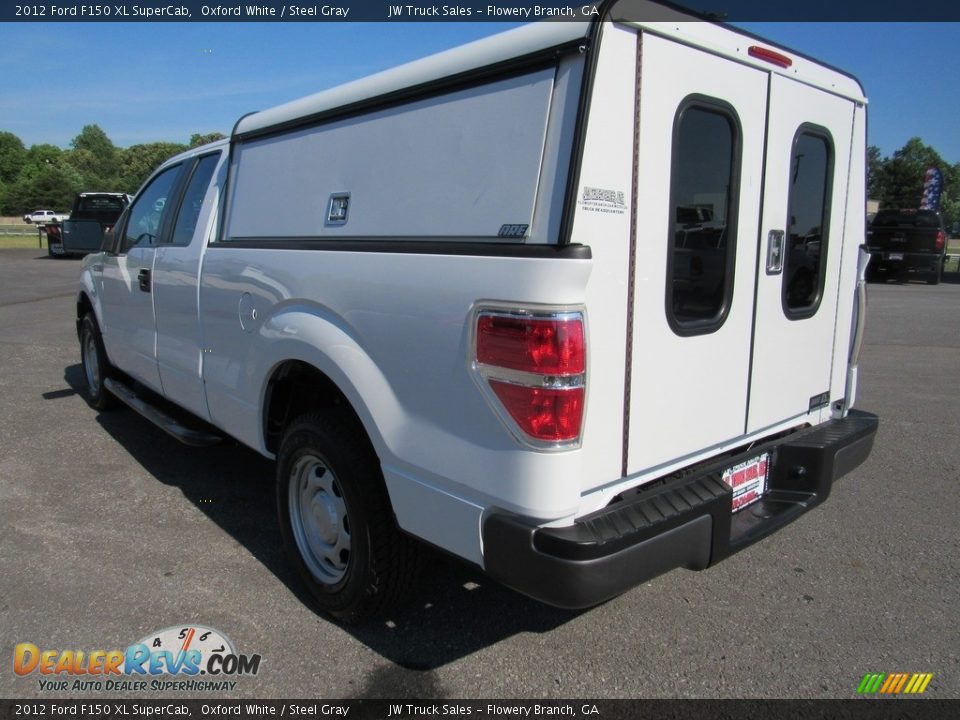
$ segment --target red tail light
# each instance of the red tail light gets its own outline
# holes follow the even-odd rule
[[[484,386],[490,390],[495,407],[508,424],[521,432],[526,442],[541,446],[571,445],[580,439],[585,401],[586,346],[583,312],[532,313],[523,311],[483,310],[476,316],[474,365]]]
[[[60,236],[60,226],[56,225],[48,225],[45,227],[48,238],[59,240]]]
[[[935,250],[940,251],[944,249],[946,242],[946,237],[944,231],[939,230],[936,237],[935,244]]]
[[[584,371],[585,359],[583,325],[580,319],[562,321],[553,319],[536,319],[490,315],[480,315],[477,326],[477,359],[480,363],[527,372],[550,375],[565,375],[578,374]]]
[[[573,440],[579,437],[581,428],[583,409],[584,387],[561,389],[543,388],[512,384],[490,379],[490,386],[521,430],[531,437],[548,442],[563,442]]]

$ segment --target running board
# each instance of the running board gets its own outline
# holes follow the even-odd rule
[[[108,377],[104,382],[104,387],[126,405],[182,443],[192,446],[208,446],[218,444],[224,439],[220,436],[206,431],[188,427],[182,422],[172,417],[162,410],[141,398],[130,388],[121,382]]]

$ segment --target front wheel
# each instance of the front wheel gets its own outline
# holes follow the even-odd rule
[[[103,385],[104,379],[110,375],[112,368],[107,357],[100,332],[93,313],[87,313],[84,317],[81,324],[80,338],[82,366],[86,383],[86,393],[89,404],[97,410],[104,411],[111,409],[117,405],[117,400]]]
[[[376,455],[370,447],[359,424],[345,413],[330,412],[309,414],[293,422],[285,433],[277,462],[277,501],[280,525],[287,552],[321,609],[348,623],[356,623],[382,612],[399,599],[415,574],[417,548],[414,542],[397,529]]]

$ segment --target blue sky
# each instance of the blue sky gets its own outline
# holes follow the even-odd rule
[[[118,146],[157,141],[187,142],[192,132],[228,132],[238,117],[252,110],[262,109],[508,28],[508,23],[320,23],[84,23],[0,24],[0,129],[16,133],[26,144],[51,143],[65,148],[85,124],[97,123]],[[960,23],[742,23],[749,30],[851,72],[861,80],[870,99],[869,140],[887,156],[915,135],[935,147],[949,163],[960,162],[960,70],[954,49],[960,34]]]

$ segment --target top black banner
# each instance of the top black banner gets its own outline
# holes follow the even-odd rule
[[[263,0],[248,2],[180,0],[145,0],[97,2],[81,2],[77,0],[54,0],[50,2],[2,4],[0,21],[7,22],[372,22],[482,22],[581,21],[601,18],[611,3],[566,2],[562,0],[450,0],[434,3],[422,0],[330,0],[326,2],[310,0]],[[868,3],[857,0],[805,0],[801,2],[778,2],[774,0],[690,0],[684,3],[654,3],[626,0],[617,4],[617,18],[638,21],[661,19],[664,7],[688,12],[702,19],[718,21],[916,22],[925,21],[960,21],[960,4],[954,0],[926,0],[922,3],[903,0],[878,0]]]

